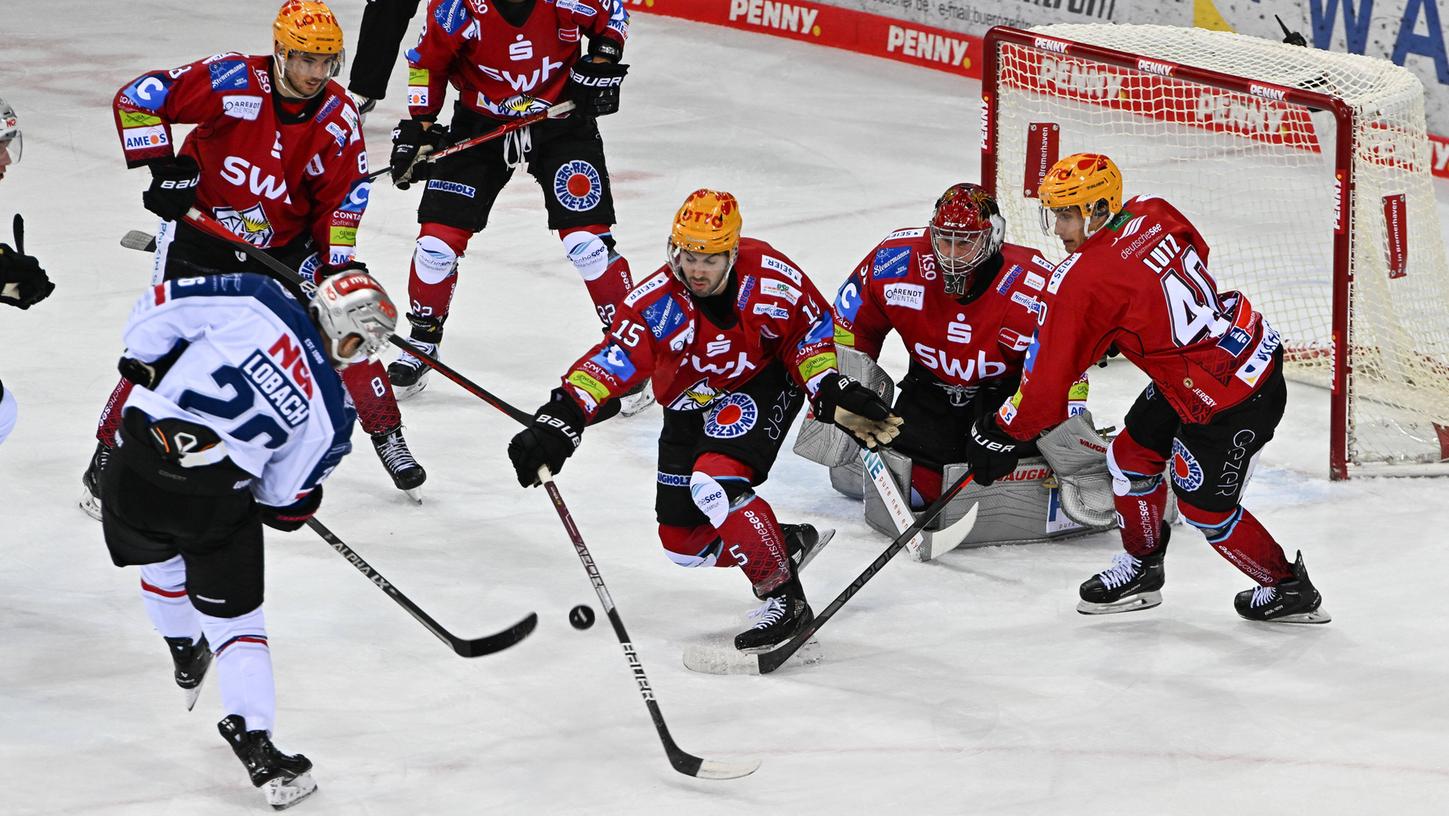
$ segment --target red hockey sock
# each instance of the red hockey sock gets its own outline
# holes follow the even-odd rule
[[[942,494],[943,472],[918,463],[912,463],[910,488],[916,492],[924,503],[928,504],[935,501]],[[908,494],[905,501],[910,502],[911,498]]]
[[[659,524],[659,538],[670,559],[679,565],[691,567],[708,566],[731,568],[736,565],[733,559],[720,559],[721,548],[721,540],[714,528],[707,524],[703,524],[692,527]]]
[[[725,553],[722,558],[732,557],[751,582],[757,596],[762,597],[786,582],[791,578],[790,563],[783,536],[770,504],[758,495],[753,495],[737,507],[733,507],[718,531],[724,543]]]
[[[98,420],[97,439],[109,448],[115,448],[116,440],[122,421],[122,408],[134,385],[130,380],[122,378],[115,387],[104,408]]]
[[[1119,516],[1121,536],[1124,550],[1135,557],[1141,558],[1157,549],[1161,543],[1162,519],[1166,508],[1168,485],[1162,474],[1166,465],[1165,457],[1143,446],[1124,431],[1116,437],[1109,447],[1108,460],[1113,477],[1114,506]]]
[[[341,372],[341,377],[356,407],[360,426],[369,435],[392,430],[401,424],[401,416],[395,395],[384,366],[379,360],[350,365]]]
[[[615,252],[610,226],[605,225],[591,225],[560,230],[560,238],[569,257],[585,282],[588,293],[602,322],[606,325],[611,324],[615,313],[633,287],[631,272],[627,259]]]
[[[1226,512],[1203,510],[1179,501],[1180,510],[1187,522],[1202,530],[1208,541],[1224,558],[1249,577],[1264,586],[1273,586],[1292,577],[1292,569],[1281,547],[1255,517],[1242,506]]]
[[[421,226],[410,270],[408,287],[411,314],[440,319],[447,317],[457,280],[456,272],[458,259],[463,255],[472,233],[465,229],[433,223],[426,223]]]

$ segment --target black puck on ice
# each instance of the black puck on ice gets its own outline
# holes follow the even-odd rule
[[[593,610],[586,605],[580,605],[574,606],[569,615],[569,622],[575,629],[582,630],[590,628],[596,619]]]

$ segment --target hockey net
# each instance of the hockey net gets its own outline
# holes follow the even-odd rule
[[[994,190],[1006,219],[1009,241],[1035,247],[1054,260],[1065,256],[1059,242],[1041,231],[1035,186],[1055,158],[1077,152],[1108,153],[1125,174],[1125,195],[1154,194],[1168,199],[1194,222],[1211,248],[1209,267],[1223,289],[1242,289],[1285,338],[1288,377],[1330,388],[1330,473],[1342,479],[1351,471],[1399,474],[1449,473],[1449,275],[1432,186],[1421,82],[1410,72],[1385,60],[1315,50],[1227,32],[1145,25],[1051,25],[1024,31],[996,28],[987,35],[983,89],[983,182]]]

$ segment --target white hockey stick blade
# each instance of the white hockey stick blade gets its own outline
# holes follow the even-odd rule
[[[126,248],[131,249],[150,252],[155,250],[156,246],[156,239],[152,234],[137,230],[130,230],[125,234],[121,240],[121,245]]]
[[[761,767],[762,761],[758,759],[750,759],[733,762],[704,759],[698,771],[693,775],[697,778],[715,780],[726,780],[739,778],[750,775]]]
[[[683,662],[686,668],[699,673],[719,675],[760,675],[759,654],[746,654],[734,648],[732,636],[720,635],[705,640],[687,644],[683,652]],[[792,659],[797,663],[808,665],[818,663],[821,659],[821,650],[817,640],[812,639],[802,646]]]
[[[927,546],[922,548],[922,556],[921,561],[928,561],[960,547],[965,541],[974,527],[980,506],[979,502],[974,504],[962,518],[955,523],[932,534],[931,538]]]

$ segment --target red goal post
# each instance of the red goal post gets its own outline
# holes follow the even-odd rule
[[[1037,248],[1056,261],[1065,254],[1057,241],[1040,230],[1035,187],[1056,157],[1076,152],[1106,152],[1123,168],[1126,194],[1164,195],[1193,220],[1213,250],[1209,268],[1224,288],[1242,289],[1284,337],[1289,378],[1330,388],[1330,475],[1337,480],[1355,473],[1413,475],[1449,473],[1449,278],[1433,192],[1421,86],[1412,73],[1383,60],[1292,46],[1228,32],[1160,26],[1053,25],[1027,31],[997,26],[984,41],[981,151],[983,184],[994,192],[1006,217],[1009,241]]]

